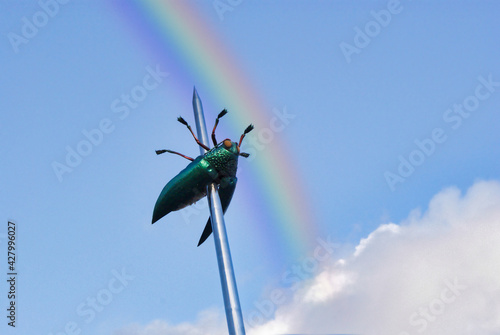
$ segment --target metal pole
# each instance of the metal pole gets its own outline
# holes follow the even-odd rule
[[[210,207],[211,219],[220,277],[229,333],[231,335],[245,335],[244,325],[237,289],[226,230],[224,220],[223,212],[216,185],[213,183],[207,187],[207,195]],[[205,146],[210,147],[203,111],[202,104],[195,87],[194,89],[193,96],[193,107],[196,124],[198,138]],[[203,154],[206,152],[200,145],[200,153]]]

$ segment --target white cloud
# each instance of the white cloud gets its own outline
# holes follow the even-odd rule
[[[195,323],[183,323],[174,325],[162,320],[155,320],[146,325],[132,324],[125,327],[115,332],[114,335],[218,335],[227,333],[227,326],[225,322],[225,316],[221,315],[218,310],[211,309],[203,311],[199,314]]]
[[[432,199],[426,212],[413,211],[406,220],[397,225],[393,223],[382,225],[360,242],[351,256],[341,260],[333,261],[312,279],[303,282],[289,302],[278,306],[272,319],[261,325],[246,330],[249,335],[292,334],[348,333],[377,335],[450,334],[459,335],[463,334],[486,335],[500,334],[500,183],[493,181],[475,183],[463,196],[457,188],[445,189]],[[116,335],[199,334],[222,334],[227,332],[223,317],[214,313],[200,317],[195,324],[171,326],[158,320],[146,326],[130,326]]]

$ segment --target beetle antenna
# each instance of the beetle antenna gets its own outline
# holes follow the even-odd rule
[[[205,145],[198,140],[198,139],[193,132],[190,125],[180,116],[177,119],[178,121],[186,126],[191,133],[198,145],[205,149],[205,150],[209,151],[211,149]]]
[[[247,158],[251,155],[250,154],[243,152],[242,151],[239,155],[244,157]]]
[[[218,115],[216,119],[215,123],[211,136],[214,146],[218,145],[217,144],[216,136],[215,135],[215,131],[218,124],[220,118],[227,114],[227,110],[225,109],[223,109]]]
[[[241,146],[242,141],[246,134],[253,130],[254,128],[254,127],[251,123],[245,130],[243,134],[241,135],[240,140],[238,146]]]

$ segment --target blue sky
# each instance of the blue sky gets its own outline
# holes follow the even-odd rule
[[[180,114],[191,120],[192,86],[197,85],[206,110],[212,116],[222,109],[206,92],[210,83],[199,81],[172,59],[160,63],[145,50],[110,4],[93,1],[68,1],[36,32],[26,38],[26,20],[32,23],[45,1],[5,1],[0,4],[1,53],[0,128],[2,159],[0,170],[1,254],[5,255],[8,219],[18,226],[18,317],[15,331],[5,324],[7,284],[1,284],[2,334],[47,334],[79,329],[85,334],[190,334],[179,326],[184,323],[190,329],[225,329],[216,259],[211,240],[199,249],[195,246],[209,212],[202,204],[194,219],[186,223],[181,213],[173,213],[171,221],[150,225],[153,206],[163,185],[188,163],[177,156],[156,156],[153,150],[167,148],[195,156],[199,151],[184,127],[174,120]],[[192,6],[209,23],[271,107],[286,110],[296,116],[279,135],[287,145],[319,222],[320,238],[338,243],[330,261],[311,271],[298,289],[286,291],[297,299],[310,296],[306,292],[323,292],[334,312],[344,305],[356,310],[354,300],[369,305],[380,286],[375,285],[372,293],[336,300],[331,290],[355,279],[323,279],[338,270],[338,259],[353,260],[349,271],[377,283],[378,256],[387,258],[393,272],[407,260],[395,259],[401,244],[388,242],[395,249],[385,251],[382,235],[391,233],[415,241],[420,230],[432,242],[445,234],[450,244],[436,242],[422,259],[440,259],[440,268],[462,269],[455,259],[443,256],[456,248],[469,246],[472,256],[485,262],[477,271],[494,266],[483,256],[495,254],[476,240],[451,239],[460,213],[479,213],[482,204],[497,201],[500,145],[500,85],[499,4],[493,1],[383,1],[233,2],[232,10],[218,13],[212,1],[189,1]],[[261,197],[243,170],[233,202],[226,216],[243,312],[247,322],[273,289],[286,288],[283,276],[306,259],[286,257],[277,265],[244,215],[259,210],[256,202],[237,200]],[[289,302],[276,306],[258,325],[276,332],[305,332],[314,328],[306,323],[285,325],[283,315],[292,315],[300,309]],[[155,70],[158,75],[142,101],[126,115],[112,112],[113,101],[140,84]],[[88,155],[58,179],[53,162],[64,163],[68,150],[75,150],[88,133],[96,134]],[[377,322],[361,315],[362,322],[338,325],[318,316],[316,332],[365,332],[360,324]],[[425,329],[430,333],[449,317],[468,320],[470,313],[456,305]],[[497,331],[485,314],[474,324],[486,334]],[[405,282],[394,289],[413,298],[414,287]],[[420,329],[406,320],[414,306],[408,306],[410,312],[401,316],[409,334]],[[497,290],[485,284],[477,296],[489,296]],[[240,136],[221,120],[220,133]],[[374,259],[360,255],[372,242]],[[451,271],[435,282],[452,281],[457,274]],[[495,217],[477,219],[471,214],[469,222],[495,222]],[[449,235],[435,228],[450,220]],[[6,256],[2,256],[2,276],[6,276]],[[27,40],[13,43],[13,33]],[[494,225],[482,230],[495,234]],[[457,201],[459,190],[468,196]],[[445,216],[434,212],[442,205]],[[401,255],[413,255],[410,246]],[[482,287],[471,280],[467,287]],[[256,328],[255,335],[269,331]],[[496,278],[489,272],[482,277]],[[358,283],[359,292],[367,288]]]

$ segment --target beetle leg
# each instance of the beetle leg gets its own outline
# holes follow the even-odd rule
[[[181,154],[181,153],[169,150],[156,150],[157,155],[159,155],[163,153],[167,152],[171,153],[176,154],[187,159],[191,161],[194,161],[194,159],[188,156]]]
[[[194,161],[194,159],[188,156],[181,154],[181,153],[169,150],[167,150],[165,151],[173,154],[176,154],[187,159],[191,161]]]
[[[191,133],[198,145],[205,149],[205,150],[209,151],[211,149],[205,145],[198,140],[198,139],[192,130],[190,126],[182,117],[178,117],[178,121],[186,126]]]
[[[241,135],[240,140],[238,146],[241,146],[242,141],[246,134],[250,132],[250,131],[254,129],[254,127],[251,123],[245,130],[243,134]]]
[[[188,128],[193,136],[198,145],[205,149],[205,150],[209,151],[211,149],[205,145],[198,140],[198,139],[193,132],[190,126],[188,126]]]
[[[218,115],[216,119],[216,121],[211,135],[214,146],[218,145],[217,144],[216,136],[215,135],[215,131],[217,126],[219,122],[219,119],[225,115],[226,113],[227,115],[227,110],[225,109],[223,109]]]

